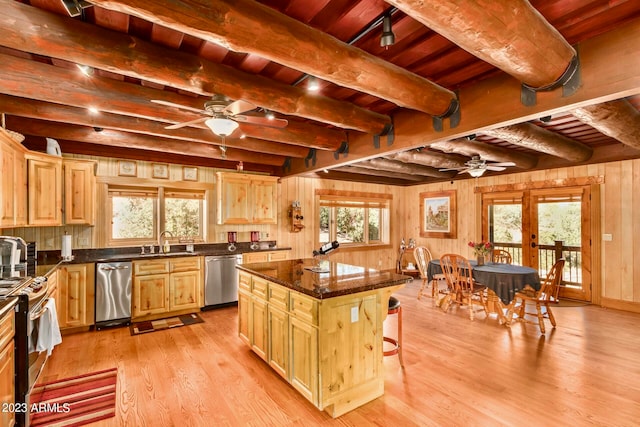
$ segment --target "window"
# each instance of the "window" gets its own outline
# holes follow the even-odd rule
[[[162,187],[150,188],[110,186],[108,191],[111,216],[111,242],[118,245],[127,244],[145,244],[156,241],[160,232],[166,230],[177,240],[183,238],[192,239],[198,241],[204,241],[204,206],[205,192],[194,190],[180,190],[166,189]]]
[[[342,245],[372,245],[389,244],[389,207],[391,199],[390,195],[370,193],[346,194],[330,190],[317,190],[319,213],[318,235],[319,245],[336,240]]]

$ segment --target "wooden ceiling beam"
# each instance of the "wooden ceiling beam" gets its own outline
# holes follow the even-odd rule
[[[422,176],[426,176],[438,178],[450,178],[453,174],[449,172],[441,172],[434,168],[415,164],[405,163],[398,161],[380,158],[376,159],[371,159],[363,164],[368,164],[379,170]],[[358,164],[360,167],[362,164]]]
[[[535,167],[537,162],[537,158],[533,156],[498,146],[476,141],[461,138],[448,141],[441,141],[430,145],[431,148],[440,150],[446,153],[454,153],[464,155],[470,157],[477,155],[484,159],[499,162],[513,162],[518,168],[529,169]]]
[[[285,160],[284,156],[271,155],[262,153],[253,153],[242,150],[231,148],[227,150],[226,157],[223,157],[220,148],[211,144],[177,141],[172,139],[153,137],[105,129],[98,132],[92,128],[76,126],[65,124],[12,117],[6,119],[7,127],[25,135],[30,135],[83,142],[93,144],[97,144],[164,152],[174,154],[182,154],[233,161],[238,161],[258,163],[262,163],[273,166],[281,166]]]
[[[521,123],[519,124],[483,131],[484,134],[503,140],[515,145],[569,160],[574,162],[578,162],[586,160],[590,158],[593,152],[592,148],[588,146],[557,133],[552,132],[534,124],[530,123]]]
[[[138,118],[134,118],[110,113],[92,114],[85,109],[40,101],[4,95],[0,95],[0,112],[11,115],[39,120],[44,119],[48,121],[122,131],[171,139],[175,139],[186,142],[197,142],[218,145],[222,144],[221,138],[214,134],[208,129],[197,129],[187,127],[170,131],[165,129],[163,124],[154,121]],[[244,150],[290,157],[304,158],[308,155],[309,149],[304,147],[250,138],[226,137],[225,146]]]
[[[382,171],[372,166],[369,166],[365,163],[361,164],[358,164],[358,166],[345,166],[338,168],[330,170],[333,171],[337,171],[347,173],[365,175],[370,175],[390,178],[399,179],[406,181],[415,182],[424,181],[424,177],[420,176],[396,172]]]
[[[457,101],[454,93],[428,80],[313,28],[257,2],[248,0],[223,1],[219,0],[207,0],[160,2],[153,0],[92,0],[93,4],[112,10],[126,13],[225,47],[234,51],[250,53],[331,82],[390,101],[400,106],[438,116],[447,114]]]
[[[640,150],[640,112],[626,99],[619,100],[583,107],[570,111],[574,116],[584,123],[593,127],[604,134],[613,138],[630,147]]]
[[[387,157],[391,159],[406,163],[410,163],[427,166],[437,169],[454,168],[465,167],[465,160],[463,160],[457,156],[453,156],[449,154],[426,150],[413,150],[397,153]]]
[[[184,122],[194,119],[194,113],[153,103],[150,99],[159,99],[183,105],[186,100],[193,102],[191,97],[97,76],[86,77],[72,70],[32,61],[0,53],[0,77],[2,81],[0,92],[9,95],[58,104],[64,104],[85,109],[91,106],[102,112],[117,114],[161,122],[166,124]],[[280,129],[268,130],[269,134],[276,135],[281,142],[297,145],[305,145],[309,148],[314,148],[334,151],[338,149],[344,139],[344,132],[328,129],[321,126],[298,123],[292,124],[291,129],[279,131]]]
[[[172,49],[163,48],[125,34],[111,31],[67,17],[54,14],[10,0],[0,0],[3,12],[0,16],[0,26],[3,30],[0,45],[35,54],[53,57],[107,71],[160,84],[203,95],[223,94],[233,99],[241,99],[283,114],[294,115],[330,124],[338,127],[352,129],[375,134],[380,134],[391,121],[389,117],[352,104],[316,94],[310,94],[304,89],[276,82],[265,77],[244,72],[228,66],[208,61],[198,56]],[[252,43],[267,38],[264,34],[258,37],[253,32]],[[168,28],[178,29],[169,23]]]
[[[461,1],[439,0],[428,1],[420,0],[386,0],[391,4],[472,54],[532,87],[537,88],[553,84],[563,75],[576,55],[576,51],[552,25],[526,0],[514,0],[506,2],[497,2],[493,0],[465,0]]]
[[[580,52],[582,85],[578,91],[565,98],[560,89],[538,94],[536,106],[525,106],[520,101],[521,85],[509,75],[498,75],[460,89],[461,121],[455,129],[447,126],[441,131],[435,131],[429,116],[413,111],[401,111],[394,115],[394,140],[391,146],[381,144],[379,149],[371,145],[371,137],[355,136],[349,140],[349,153],[336,160],[332,153],[317,152],[315,164],[310,165],[301,160],[294,160],[282,176],[304,175],[317,170],[330,169],[342,164],[353,164],[359,161],[432,145],[434,143],[463,137],[496,127],[502,127],[568,111],[585,106],[621,98],[640,93],[640,43],[629,43],[629,40],[640,40],[640,19],[636,19],[611,31],[580,43],[577,48]]]

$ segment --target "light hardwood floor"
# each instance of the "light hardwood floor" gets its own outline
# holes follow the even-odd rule
[[[640,315],[592,306],[558,307],[553,309],[559,326],[542,336],[535,325],[516,323],[509,329],[479,313],[475,321],[470,321],[465,309],[453,310],[446,314],[433,307],[430,299],[415,300],[418,284],[416,280],[397,294],[404,307],[404,370],[400,369],[397,356],[385,358],[386,379],[384,396],[335,420],[308,403],[237,338],[237,307],[201,313],[205,323],[132,337],[127,327],[65,336],[46,366],[41,381],[48,381],[101,369],[118,367],[118,403],[116,417],[91,425],[98,426],[311,426],[319,425],[380,426],[637,426],[640,418]],[[384,324],[390,335],[395,331],[395,318],[390,316]]]

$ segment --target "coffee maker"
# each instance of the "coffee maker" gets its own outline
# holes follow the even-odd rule
[[[0,236],[0,278],[4,279],[13,278],[21,278],[27,276],[27,245],[23,238],[11,236]]]

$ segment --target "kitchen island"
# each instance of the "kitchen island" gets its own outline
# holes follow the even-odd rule
[[[298,391],[318,408],[326,411],[333,417],[337,417],[384,394],[383,335],[383,322],[386,317],[390,295],[413,279],[398,274],[328,261],[317,262],[313,259],[297,259],[282,261],[239,265],[239,335],[253,350]]]

